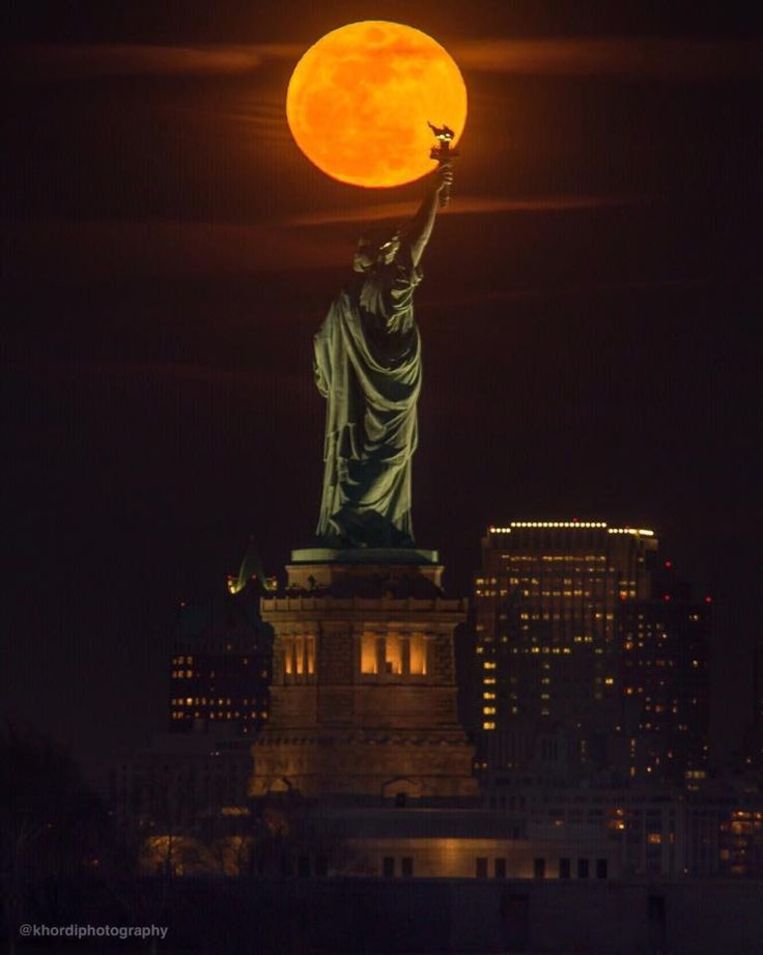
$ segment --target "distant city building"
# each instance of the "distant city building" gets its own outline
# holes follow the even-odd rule
[[[519,521],[503,527],[491,527],[483,541],[482,569],[475,582],[474,600],[475,650],[479,679],[478,766],[489,778],[510,771],[542,770],[569,779],[607,769],[616,762],[616,735],[621,732],[621,694],[618,616],[623,601],[647,600],[651,595],[651,571],[656,559],[657,542],[653,530],[608,526],[605,522],[575,521]]]
[[[250,740],[240,736],[230,724],[221,724],[217,731],[184,735],[164,734],[154,737],[150,746],[144,750],[123,755],[111,764],[108,776],[108,798],[120,826],[129,831],[139,831],[146,835],[155,833],[188,834],[202,822],[223,815],[239,816],[246,812],[248,779],[251,772]]]
[[[223,723],[232,723],[241,734],[251,734],[269,718],[269,687],[271,675],[272,639],[270,628],[259,617],[259,602],[262,589],[254,580],[250,585],[234,592],[230,583],[227,592],[207,601],[181,605],[171,664],[169,728],[171,732],[186,732]]]
[[[743,757],[745,771],[757,779],[759,784],[763,786],[763,644],[753,650],[753,706],[752,719],[746,731]]]
[[[763,732],[763,644],[755,648],[754,657],[754,683],[753,687],[754,697],[754,709],[753,722]]]
[[[658,784],[651,778],[617,787],[547,785],[530,777],[506,779],[483,795],[486,807],[513,820],[513,830],[518,837],[551,850],[556,842],[558,859],[544,857],[545,878],[570,878],[581,877],[577,859],[608,858],[610,878],[700,878],[729,877],[760,878],[763,874],[763,801],[759,793],[746,792],[728,781],[696,793]],[[594,877],[589,863],[585,864],[583,877]]]
[[[267,587],[260,571],[250,573],[253,554],[249,552],[237,578],[229,578],[227,587],[210,599],[181,605],[171,660],[169,707],[169,732],[154,736],[149,746],[111,761],[107,778],[107,799],[121,827],[140,842],[142,871],[171,870],[178,875],[210,870],[230,875],[239,874],[248,864],[247,837],[249,818],[247,789],[252,768],[251,737],[268,719],[272,648],[272,632],[259,615],[260,596]]]
[[[708,753],[709,683],[708,661],[712,618],[712,603],[709,596],[700,602],[692,601],[689,585],[676,578],[669,561],[653,575],[651,599],[623,601],[619,617],[619,642],[622,649],[621,683],[623,698],[622,732],[625,738],[629,778],[662,780],[697,788],[706,777]]]

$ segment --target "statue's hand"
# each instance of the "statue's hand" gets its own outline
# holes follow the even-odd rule
[[[441,193],[449,189],[453,181],[453,166],[451,162],[448,161],[441,164],[437,170],[437,179],[436,192]]]

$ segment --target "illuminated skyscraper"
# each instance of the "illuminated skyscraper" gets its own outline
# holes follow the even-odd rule
[[[210,730],[222,723],[230,724],[238,733],[249,734],[268,719],[272,642],[271,630],[259,617],[259,591],[254,582],[241,592],[222,594],[211,600],[181,606],[178,631],[172,655],[170,701],[170,731],[175,732]]]
[[[620,641],[622,650],[623,733],[626,741],[628,774],[631,779],[651,779],[685,785],[696,790],[706,775],[708,748],[708,725],[709,683],[708,664],[712,603],[709,597],[700,602],[692,601],[689,585],[675,578],[670,561],[654,575],[651,599],[623,602],[619,619]]]
[[[172,654],[169,687],[169,732],[154,735],[148,748],[122,754],[108,767],[108,795],[120,826],[152,837],[145,845],[145,861],[170,865],[180,873],[184,864],[173,848],[174,835],[196,833],[202,821],[207,832],[233,833],[240,822],[245,828],[247,787],[251,771],[251,739],[269,718],[269,690],[272,662],[272,631],[259,614],[260,597],[270,584],[253,564],[254,554],[249,550],[237,578],[232,576],[211,598],[181,604]],[[199,845],[186,842],[189,854],[199,856]]]
[[[657,541],[652,530],[609,526],[604,522],[572,521],[514,522],[505,527],[491,527],[483,541],[482,573],[475,581],[475,649],[480,678],[479,764],[491,776],[507,771],[528,770],[566,776],[608,768],[615,764],[621,712],[620,656],[618,640],[618,612],[623,601],[647,599],[651,595],[650,570],[655,560]]]

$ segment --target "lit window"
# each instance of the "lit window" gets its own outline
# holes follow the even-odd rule
[[[385,643],[385,667],[387,673],[398,675],[402,673],[402,641],[399,635],[391,634],[387,636]]]
[[[496,725],[494,721],[487,721],[482,724],[483,730],[494,730]]]
[[[488,715],[494,715],[496,712],[496,706],[484,706],[483,709],[483,714]]]
[[[483,699],[488,700],[494,700],[496,697],[496,693],[494,692],[483,692]]]
[[[426,642],[424,636],[420,634],[413,634],[409,641],[409,672],[413,675],[426,675]]]
[[[364,674],[375,674],[378,672],[377,651],[377,639],[375,633],[363,633],[361,640],[361,672]]]
[[[493,661],[487,661],[487,660],[483,662],[483,668],[487,670],[491,670],[496,669],[496,663]]]

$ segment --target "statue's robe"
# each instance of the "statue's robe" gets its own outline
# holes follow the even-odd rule
[[[314,340],[316,384],[327,403],[324,454],[325,464],[322,499],[317,534],[329,546],[412,547],[411,482],[412,457],[417,445],[417,401],[421,385],[420,337],[413,315],[413,293],[422,276],[412,261],[410,248],[403,243],[391,264],[375,265],[336,298]]]

